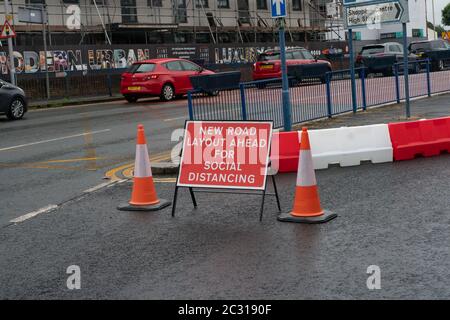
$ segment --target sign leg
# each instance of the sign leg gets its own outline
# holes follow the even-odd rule
[[[190,195],[195,209],[196,207],[197,209],[197,204],[195,196],[193,189],[194,188],[189,187],[189,189]]]
[[[262,198],[260,212],[260,216],[259,221],[262,221],[263,213],[264,209],[265,197],[266,193],[266,189],[264,189],[262,194]]]
[[[172,212],[171,214],[173,218],[175,215],[175,213],[177,201],[178,189],[180,187],[176,186],[175,188],[173,201]]]
[[[281,208],[279,196],[276,183],[275,177],[276,176],[272,175],[272,179],[274,190],[275,195],[277,203],[277,205],[279,212],[281,212]]]

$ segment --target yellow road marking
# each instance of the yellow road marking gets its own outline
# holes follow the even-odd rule
[[[39,163],[66,163],[75,162],[88,161],[92,161],[105,159],[106,158],[98,157],[87,157],[85,158],[66,159],[57,160],[53,160],[38,162]]]
[[[113,181],[114,181],[122,179],[118,176],[119,171],[123,173],[121,174],[128,178],[129,178],[133,177],[131,173],[134,168],[134,162],[131,162],[112,169],[108,171],[105,173],[105,177]],[[152,157],[150,157],[150,161],[155,163],[155,162],[172,159],[171,158],[171,151],[167,151],[156,155]]]
[[[175,178],[154,178],[153,180],[154,182],[165,183],[175,183],[177,179]]]

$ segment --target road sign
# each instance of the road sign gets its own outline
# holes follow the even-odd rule
[[[405,23],[409,22],[409,13],[407,0],[392,0],[390,1],[379,2],[374,3],[351,5],[353,6],[347,5],[344,10],[345,16],[346,27],[349,28],[368,27],[372,25],[391,23]]]
[[[272,18],[277,18],[286,17],[286,0],[271,0],[271,12]]]
[[[16,37],[16,34],[14,30],[7,20],[6,20],[3,26],[0,34],[0,38],[11,38]]]
[[[183,150],[177,184],[181,187],[194,187],[215,188],[265,190],[272,131],[272,122],[234,121],[187,121],[183,143]]]

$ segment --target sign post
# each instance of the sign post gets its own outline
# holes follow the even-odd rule
[[[354,94],[354,63],[352,45],[352,29],[365,27],[376,28],[381,28],[381,24],[394,23],[401,23],[403,31],[403,49],[404,53],[403,60],[403,69],[405,85],[405,95],[406,117],[410,118],[410,103],[409,88],[408,59],[407,36],[407,27],[406,23],[409,22],[409,11],[408,0],[344,0],[344,7],[345,23],[346,27],[349,31],[349,39],[350,61],[352,77],[352,89],[353,107],[355,112],[356,96],[356,91]]]
[[[282,99],[283,113],[284,131],[291,131],[292,127],[291,110],[290,105],[289,90],[289,86],[287,72],[285,40],[285,23],[284,19],[286,16],[286,0],[271,0],[271,15],[273,19],[276,19],[276,23],[278,24],[279,32],[280,58],[281,60],[282,84]]]
[[[7,37],[10,65],[10,80],[11,84],[16,85],[15,68],[14,58],[14,54],[12,38],[13,37],[9,36]],[[10,20],[12,20],[12,16],[10,14],[10,9],[9,2],[8,0],[4,0],[5,14],[5,24],[4,29],[7,24],[10,25]]]
[[[194,192],[215,192],[231,193],[216,189],[244,190],[247,192],[235,192],[262,196],[260,215],[261,221],[264,207],[264,200],[266,195],[275,195],[279,210],[281,210],[274,176],[272,178],[275,193],[271,194],[266,192],[272,131],[273,122],[243,121],[186,121],[180,167],[173,199],[172,216],[175,212],[179,187],[188,187],[195,208],[197,205],[193,188],[201,189]]]

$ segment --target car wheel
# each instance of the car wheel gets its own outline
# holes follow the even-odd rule
[[[443,71],[445,67],[444,62],[443,60],[439,60],[438,63],[438,69],[439,71]]]
[[[21,119],[24,115],[26,111],[26,108],[24,103],[22,99],[20,98],[14,98],[10,105],[9,109],[7,113],[7,117],[11,120],[16,120]]]
[[[169,101],[174,99],[175,95],[175,91],[172,85],[170,84],[165,84],[162,89],[160,98],[164,101]]]
[[[137,102],[138,98],[137,96],[131,95],[126,95],[124,96],[126,100],[130,103],[134,103]]]

